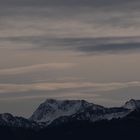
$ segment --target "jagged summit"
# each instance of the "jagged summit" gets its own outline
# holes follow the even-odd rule
[[[84,111],[85,108],[90,107],[92,106],[94,110],[95,109],[104,108],[101,106],[90,103],[86,102],[88,101],[82,100],[60,100],[48,99],[43,103],[38,107],[38,108],[33,114],[30,119],[37,122],[46,122],[50,123],[51,122],[57,118],[59,118],[61,116],[69,116],[81,111]]]
[[[42,128],[52,124],[58,124],[62,122],[68,122],[72,120],[76,121],[79,120],[83,121],[87,120],[93,122],[103,120],[109,120],[117,118],[124,118],[135,110],[140,109],[140,100],[136,100],[132,99],[128,101],[121,107],[107,108],[99,105],[93,104],[95,103],[90,103],[84,100],[62,100],[48,99],[40,105],[29,119],[27,119],[20,117],[16,117],[8,113],[0,114],[0,125],[16,127],[29,128]]]
[[[76,119],[78,119],[89,120],[94,121],[102,119],[109,119],[121,117],[125,116],[128,112],[128,110],[123,108],[106,108],[102,106],[87,102],[88,101],[82,100],[62,100],[48,99],[43,103],[41,104],[33,114],[30,119],[31,120],[40,123],[46,123],[47,126],[49,124],[60,117],[72,117]]]
[[[69,111],[70,107],[78,107],[75,105],[80,105],[78,106],[82,108],[85,107],[93,106],[94,105],[96,107],[103,108],[103,106],[97,105],[93,103],[88,102],[85,100],[64,100],[50,99],[46,99],[46,101],[40,105],[40,107],[45,105],[48,106],[48,105],[54,108],[58,109],[62,109],[63,110],[68,109]]]
[[[51,99],[46,99],[46,101],[42,104],[48,103],[53,104],[54,103],[58,103],[60,104],[67,103],[65,104],[70,103],[75,103],[79,102],[84,103],[88,103],[88,104],[90,103],[85,100],[63,100],[53,99],[49,98]],[[92,103],[91,102],[91,104],[92,104]]]
[[[84,104],[89,104],[87,101],[83,100],[64,100],[50,99],[45,99],[47,100],[43,103],[41,104],[46,105],[44,104],[48,105],[49,103],[49,105],[54,107],[54,105],[64,106],[63,105],[65,106],[66,105],[71,105],[79,103]]]
[[[130,99],[131,100],[127,101],[123,107],[129,109],[133,110],[136,109],[140,109],[140,100]]]

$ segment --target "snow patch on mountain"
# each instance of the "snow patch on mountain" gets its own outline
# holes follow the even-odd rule
[[[136,100],[132,99],[128,101],[127,101],[123,107],[129,109],[133,110],[138,109],[140,109],[140,100]]]
[[[110,120],[114,118],[121,118],[125,116],[130,112],[128,109],[124,108],[106,108],[102,106],[87,102],[88,101],[82,100],[60,100],[48,99],[42,104],[38,107],[38,108],[33,114],[30,119],[30,120],[34,121],[38,123],[46,123],[46,125],[48,125],[56,119],[63,117],[70,117],[77,120],[89,120],[94,122],[95,121],[99,120],[106,119]]]
[[[29,119],[26,119],[22,117],[17,117],[12,115],[8,113],[0,114],[0,126],[18,127],[23,128],[40,129],[52,124],[59,124],[65,122],[75,121],[79,120],[84,121],[89,121],[93,122],[103,120],[109,120],[113,119],[122,118],[126,116],[135,110],[140,109],[140,100],[136,100],[132,99],[128,101],[121,107],[112,108],[108,108],[88,102],[84,100],[60,100],[48,99],[43,103],[41,104]]]
[[[29,120],[22,117],[16,117],[8,113],[3,113],[5,114],[0,114],[0,125],[3,126],[15,127],[18,128],[18,127],[23,128],[36,128],[40,126],[35,122],[29,121]]]
[[[30,119],[31,120],[41,123],[44,122],[49,123],[56,119],[57,118],[61,117],[62,116],[70,116],[78,112],[84,111],[85,108],[93,106],[92,107],[93,110],[99,109],[104,107],[101,106],[92,104],[93,103],[89,103],[83,100],[63,100],[65,101],[59,100],[49,99],[47,100],[42,104],[38,107],[38,108],[33,114]]]

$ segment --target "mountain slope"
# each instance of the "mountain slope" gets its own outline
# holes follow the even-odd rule
[[[136,100],[132,99],[128,101],[127,101],[123,107],[129,109],[133,110],[138,109],[140,108],[140,100]]]
[[[37,128],[40,126],[35,122],[31,121],[22,117],[16,117],[8,113],[3,113],[5,114],[0,114],[0,126],[17,127],[15,128],[29,128],[34,129],[32,128]]]
[[[84,100],[60,100],[48,99],[43,103],[41,104],[29,119],[26,119],[22,117],[15,117],[12,115],[7,113],[3,114],[0,114],[0,126],[4,126],[22,128],[40,129],[42,128],[52,124],[54,125],[56,124],[60,124],[65,122],[78,121],[87,121],[94,122],[102,120],[108,120],[120,118],[123,118],[128,115],[135,110],[136,110],[140,109],[140,100],[134,100],[132,99],[124,104],[122,107],[116,108],[108,108],[88,102]]]
[[[54,120],[62,116],[70,116],[79,112],[83,112],[86,110],[84,109],[91,108],[93,110],[103,110],[104,108],[104,107],[90,103],[87,102],[83,100],[59,100],[49,99],[47,100],[39,106],[37,110],[34,112],[30,119],[30,120],[38,122],[45,122],[49,124],[50,123]]]
[[[121,140],[128,139],[126,140],[139,139],[140,135],[139,136],[140,124],[140,111],[139,100],[131,100],[125,103],[126,104],[119,108],[107,108],[87,102],[83,100],[66,100],[62,101],[58,100],[54,100],[47,100],[42,104],[41,104],[37,110],[29,120],[21,117],[15,117],[10,114],[6,113],[4,114],[0,114],[0,138],[6,140],[32,140],[49,139],[54,140],[58,139],[65,140],[65,139],[69,140],[73,139],[74,140],[81,139],[79,140],[92,139],[96,139],[100,140],[105,139],[112,140],[112,139],[116,140],[120,139]],[[37,119],[35,123],[32,118],[32,117]],[[45,121],[47,121],[47,126],[45,122]]]
[[[66,122],[56,125],[50,125],[44,128],[37,131],[27,129],[8,127],[0,127],[0,138],[6,140],[41,140],[39,139],[48,140],[46,139],[53,140],[59,139],[63,140],[67,139],[68,140],[86,140],[84,139],[99,140],[107,139],[110,140],[130,140],[134,139],[135,140],[140,138],[139,132],[140,128],[140,120],[139,115],[140,117],[140,112],[136,111],[132,111],[130,115],[128,115],[125,117],[120,119],[104,120],[99,121],[95,122],[77,120],[77,121]]]
[[[94,122],[95,121],[105,119],[111,120],[113,118],[120,118],[126,116],[130,111],[129,109],[121,107],[119,108],[106,108],[102,106],[87,102],[88,101],[80,100],[58,100],[50,99],[48,100],[47,100],[38,107],[31,117],[30,120],[34,121],[38,123],[44,123],[47,125],[51,124],[53,121],[57,120],[57,123],[59,119],[60,121],[60,122],[65,120],[61,120],[62,118],[66,120],[70,119],[81,120],[89,120]]]

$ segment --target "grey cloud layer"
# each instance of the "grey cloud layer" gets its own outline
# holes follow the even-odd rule
[[[128,0],[117,0],[119,1],[111,0],[71,0],[73,1],[63,0],[58,1],[56,0],[40,0],[42,1],[32,0],[13,0],[12,2],[9,0],[0,0],[2,6],[0,14],[0,28],[1,30],[0,37],[6,36],[22,36],[22,37],[30,35],[32,36],[45,35],[49,38],[50,37],[54,38],[59,37],[91,37],[124,36],[140,36],[140,31],[139,33],[140,25],[140,9],[139,11],[140,2],[137,0],[132,1]]]
[[[0,38],[0,41],[3,42],[10,42],[14,44],[18,43],[19,44],[24,44],[21,46],[26,46],[26,44],[30,44],[28,48],[22,47],[19,46],[19,49],[24,49],[39,50],[43,50],[41,49],[48,50],[69,50],[78,51],[86,53],[94,53],[92,54],[101,53],[117,53],[128,52],[132,52],[139,51],[140,49],[140,37],[125,37],[103,38],[63,38],[49,39],[43,36],[39,36],[35,37],[16,37]]]
[[[16,114],[21,114],[25,116],[33,111],[34,104],[38,104],[46,98],[57,98],[62,99],[66,98],[71,99],[85,99],[95,101],[100,104],[117,105],[123,100],[128,100],[128,98],[140,98],[140,74],[139,76],[140,68],[139,62],[140,58],[140,4],[140,0],[0,0],[0,112],[13,112]]]
[[[71,93],[74,95],[75,93],[75,97],[78,96],[76,93],[80,93],[84,95],[92,94],[94,98],[94,95],[98,96],[98,93],[101,92],[101,94],[104,94],[104,92],[111,91],[133,87],[140,87],[140,82],[138,81],[131,81],[133,82],[128,82],[104,83],[99,83],[81,82],[77,82],[53,83],[42,83],[24,84],[0,84],[0,94],[1,100],[3,100],[8,97],[9,97],[8,99],[15,97],[15,98],[18,97],[25,98],[32,96],[37,96],[35,97],[46,95],[47,97],[47,95],[56,97],[59,96],[56,94],[63,94],[63,95]],[[26,94],[29,93],[31,94]],[[43,95],[42,94],[43,92]],[[53,94],[55,95],[52,95]]]
[[[53,5],[57,6],[59,5],[70,6],[68,5],[72,6],[71,5],[75,6],[76,4],[76,6],[79,5],[98,6],[105,6],[120,5],[124,4],[126,5],[132,3],[139,3],[139,1],[137,0],[133,0],[133,2],[130,0],[105,0],[107,1],[101,0],[70,0],[72,1],[66,0],[58,0],[60,1],[54,0],[39,0],[41,1],[35,0],[11,0],[13,1],[9,0],[1,0],[1,4],[4,5],[20,5],[22,6],[27,5],[25,6],[29,5],[33,5],[31,6],[36,5],[38,6],[43,5],[41,6],[46,5]]]

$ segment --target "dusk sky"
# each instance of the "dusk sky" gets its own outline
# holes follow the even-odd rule
[[[29,117],[39,104],[48,98],[61,99],[84,99],[94,103],[100,104],[106,106],[120,106],[127,100],[131,98],[140,99],[140,0],[0,0],[0,113],[9,112],[14,114]]]

